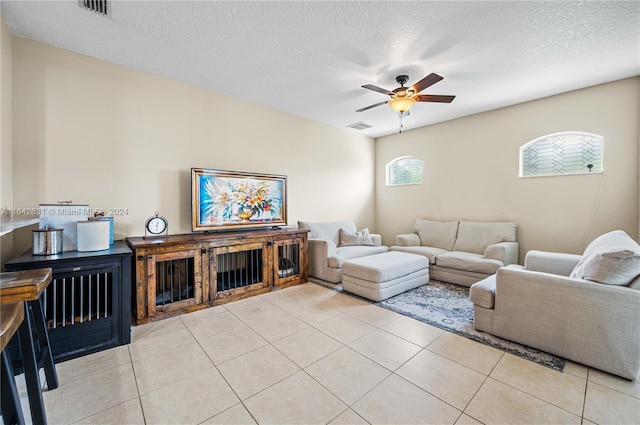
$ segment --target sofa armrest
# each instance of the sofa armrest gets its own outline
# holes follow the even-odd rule
[[[396,238],[396,245],[399,246],[420,246],[421,243],[419,235],[414,233],[410,233],[412,234],[405,234],[397,235]]]
[[[308,238],[309,266],[309,275],[321,279],[326,280],[326,270],[328,266],[328,257],[333,256],[337,254],[337,248],[334,242],[329,240]]]
[[[379,234],[370,234],[370,237],[374,244],[374,246],[381,246],[382,244],[382,236]]]
[[[532,271],[536,271],[554,274],[564,276],[569,276],[582,257],[580,255],[542,251],[530,250],[525,257],[525,269]]]
[[[502,242],[490,245],[485,249],[484,254],[485,258],[497,260],[502,262],[505,266],[509,264],[517,264],[518,260],[518,254],[519,246],[518,242]]]

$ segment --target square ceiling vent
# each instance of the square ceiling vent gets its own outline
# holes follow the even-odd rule
[[[362,122],[358,122],[346,126],[349,128],[352,128],[358,130],[362,130],[367,129],[373,127],[370,125],[366,124]]]
[[[107,0],[80,0],[80,6],[83,8],[99,14],[104,16],[108,16]]]

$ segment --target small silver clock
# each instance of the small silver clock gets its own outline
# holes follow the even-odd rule
[[[163,233],[168,236],[168,222],[166,218],[162,216],[160,216],[158,211],[156,211],[154,216],[148,218],[145,224],[145,238],[148,233],[152,235],[159,235]]]

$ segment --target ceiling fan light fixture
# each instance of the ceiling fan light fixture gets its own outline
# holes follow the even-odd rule
[[[389,104],[394,111],[398,112],[401,116],[409,111],[415,102],[431,102],[450,103],[456,96],[432,95],[420,95],[419,93],[429,87],[443,79],[443,77],[432,72],[412,86],[406,88],[404,85],[410,78],[406,75],[400,75],[395,78],[400,86],[392,91],[369,84],[363,85],[363,88],[390,96],[390,100],[384,101],[356,110],[356,112],[362,112],[384,104]]]
[[[411,108],[411,106],[415,103],[415,99],[412,97],[398,97],[391,99],[388,103],[391,107],[391,108],[400,113],[403,113]]]

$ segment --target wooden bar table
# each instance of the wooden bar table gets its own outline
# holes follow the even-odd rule
[[[24,317],[24,303],[22,303],[0,305],[0,347],[2,351],[1,355],[0,374],[0,408],[4,423],[22,425],[25,423],[9,355],[7,350],[5,350],[9,341],[16,332],[23,321]]]
[[[23,271],[0,273],[0,305],[24,302],[24,319],[18,330],[23,365],[33,424],[47,424],[42,394],[42,388],[39,376],[39,367],[44,367],[48,390],[58,388],[58,380],[51,350],[41,301],[41,297],[52,278],[52,268],[43,268]]]

